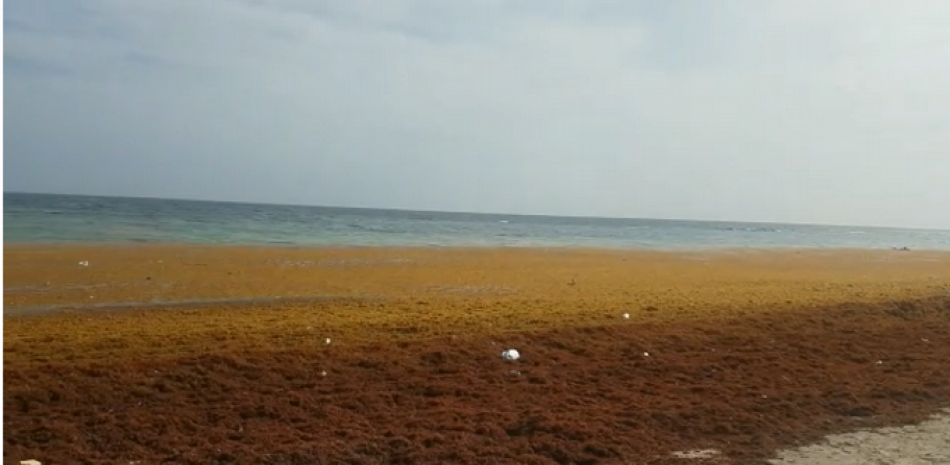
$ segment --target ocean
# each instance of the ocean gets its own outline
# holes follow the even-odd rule
[[[886,249],[906,246],[911,249],[950,250],[950,231],[834,226],[642,219],[619,219],[460,213],[274,205],[161,199],[4,193],[4,243],[174,243],[300,246],[517,247],[582,247],[675,250],[738,248],[841,248]]]

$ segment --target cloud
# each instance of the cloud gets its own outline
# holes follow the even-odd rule
[[[6,80],[5,161],[7,189],[406,208],[558,214],[841,223],[950,227],[950,221],[936,214],[950,199],[942,178],[950,171],[948,123],[950,64],[948,53],[950,6],[936,0],[910,3],[797,1],[661,2],[486,1],[482,2],[209,0],[200,2],[163,0],[7,2],[4,21]]]

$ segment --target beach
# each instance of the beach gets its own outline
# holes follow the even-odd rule
[[[673,252],[567,248],[330,248],[169,245],[6,245],[4,250],[4,458],[36,459],[46,463],[487,463],[644,463],[765,463],[783,449],[814,443],[828,434],[920,422],[950,405],[950,252],[878,250],[732,250]],[[505,349],[518,349],[519,360],[502,359]]]

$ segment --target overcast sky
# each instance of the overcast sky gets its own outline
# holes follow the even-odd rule
[[[8,0],[4,2],[4,190],[512,213],[804,222],[950,228],[950,2],[939,0],[732,1],[376,0]]]

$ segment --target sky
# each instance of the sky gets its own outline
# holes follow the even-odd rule
[[[478,0],[474,1],[410,0],[8,0],[4,2],[4,191],[186,198],[296,204],[534,214],[818,223],[934,228],[950,227],[950,1],[807,0],[639,1]]]

